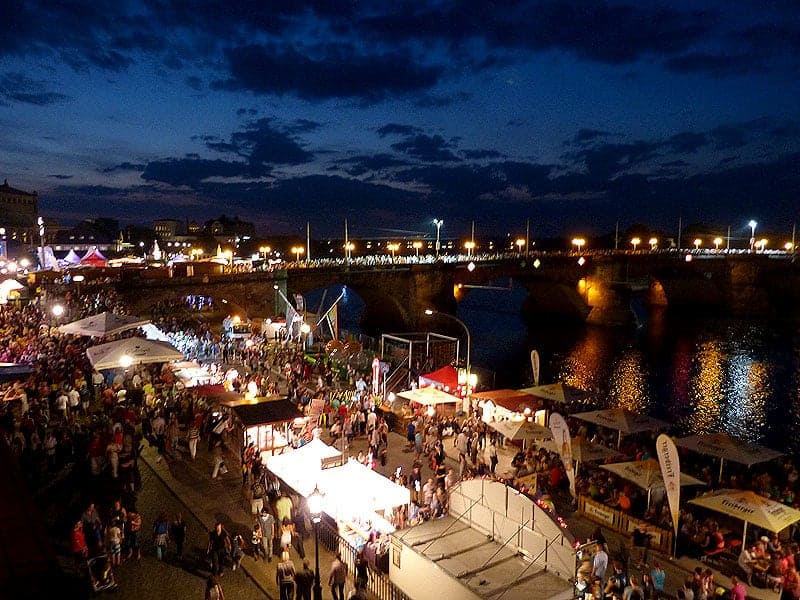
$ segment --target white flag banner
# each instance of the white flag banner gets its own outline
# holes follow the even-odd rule
[[[530,355],[533,377],[534,382],[534,386],[539,386],[540,366],[540,359],[538,351],[534,349],[532,350]]]
[[[551,413],[549,420],[549,427],[553,435],[553,441],[564,465],[567,477],[569,481],[571,494],[575,497],[576,493],[575,484],[575,474],[572,456],[572,442],[568,426],[562,415],[555,413]]]
[[[680,483],[680,462],[678,452],[675,444],[671,437],[665,434],[662,434],[657,437],[656,448],[662,475],[673,522],[673,528],[676,536],[677,536],[679,524]]]

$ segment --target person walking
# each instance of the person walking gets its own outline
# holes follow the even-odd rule
[[[487,450],[490,461],[490,472],[494,475],[498,462],[498,453],[496,443],[494,437],[492,436]]]
[[[337,552],[333,561],[332,562],[328,582],[331,588],[332,596],[333,600],[345,600],[344,591],[345,584],[347,580],[347,575],[348,571],[347,566],[342,560],[341,553]]]
[[[268,562],[272,561],[276,528],[276,524],[275,517],[268,511],[267,507],[262,508],[262,509],[258,519],[261,529],[263,550]]]
[[[297,600],[311,600],[312,594],[312,589],[315,578],[315,573],[310,568],[308,560],[303,560],[303,564],[302,568],[295,576],[296,592]]]
[[[293,600],[295,587],[295,579],[296,571],[294,565],[289,556],[289,552],[284,550],[281,555],[281,561],[278,563],[276,573],[276,582],[280,591],[280,600]]]
[[[186,536],[187,524],[183,519],[181,513],[179,512],[170,527],[170,535],[176,546],[177,556],[179,560],[183,560],[183,553]]]
[[[166,512],[161,512],[153,526],[154,546],[155,544],[156,555],[159,560],[164,560],[166,555],[170,525],[167,514]]]
[[[188,430],[187,434],[188,446],[191,459],[193,461],[196,459],[197,447],[200,437],[200,430],[197,424],[193,421]]]
[[[232,546],[230,537],[220,521],[216,521],[213,528],[209,533],[209,540],[207,548],[207,553],[211,561],[211,571],[213,576],[219,576],[222,572],[222,561],[225,555],[230,552]]]

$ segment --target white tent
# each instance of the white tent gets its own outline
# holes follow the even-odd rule
[[[625,409],[617,408],[585,412],[573,414],[572,417],[589,422],[618,431],[618,448],[621,441],[622,435],[669,428],[669,423]]]
[[[524,418],[513,418],[487,422],[488,426],[501,434],[508,440],[522,440],[524,441],[536,439],[541,440],[550,440],[553,436],[552,432],[549,428],[523,417]]]
[[[334,458],[341,455],[340,451],[335,448],[324,443],[315,437],[312,441],[297,449],[272,456],[267,456],[266,463],[268,469],[293,489],[304,497],[308,497],[320,478],[321,466],[324,459]]]
[[[172,346],[164,342],[152,341],[141,338],[135,337],[119,340],[91,347],[86,350],[89,361],[96,370],[102,370],[129,366],[135,364],[166,362],[184,359],[183,354]]]
[[[519,391],[544,399],[563,404],[567,404],[575,402],[583,402],[591,396],[590,393],[573,386],[559,382],[559,383],[548,384],[525,388]]]
[[[82,258],[76,253],[74,249],[71,249],[68,253],[62,260],[66,263],[74,265],[79,264]]]
[[[351,458],[346,464],[340,467],[322,470],[319,474],[319,479],[316,484],[324,495],[323,501],[326,512],[332,516],[344,518],[355,515],[362,515],[370,511],[383,510],[410,503],[410,492],[408,488],[396,484],[386,477]]]
[[[104,312],[99,314],[90,316],[58,327],[60,333],[96,337],[104,337],[142,326],[151,322],[147,319],[142,319],[138,317],[129,315],[120,315],[108,312]]]
[[[723,467],[726,460],[750,466],[775,459],[783,455],[785,453],[755,444],[751,444],[733,437],[725,433],[715,433],[694,435],[674,440],[676,445],[710,456],[720,458],[720,468],[719,477],[721,480]]]
[[[165,333],[158,327],[149,322],[141,326],[142,331],[148,340],[153,340],[167,342],[171,342],[169,336]]]
[[[421,388],[399,392],[397,396],[422,405],[428,406],[432,406],[440,404],[455,403],[461,402],[461,399],[438,389],[434,387],[423,387]]]

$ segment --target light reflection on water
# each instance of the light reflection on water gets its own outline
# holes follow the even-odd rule
[[[546,318],[532,320],[527,325],[515,315],[504,320],[498,312],[460,306],[460,314],[473,331],[473,363],[497,370],[496,387],[520,387],[531,384],[532,377],[528,357],[530,349],[537,348],[542,360],[541,383],[561,381],[595,392],[600,407],[622,407],[656,416],[675,424],[678,435],[703,432],[725,431],[739,438],[798,453],[800,447],[800,383],[800,332],[797,325],[758,323],[730,319],[694,318],[685,316],[651,313],[649,324],[644,329],[608,328],[560,324]]]

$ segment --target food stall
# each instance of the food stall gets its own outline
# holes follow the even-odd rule
[[[316,437],[312,441],[294,450],[277,455],[266,457],[266,468],[303,497],[308,497],[312,492],[319,479],[324,464],[330,464],[331,459],[341,456],[341,452],[332,446],[326,444]]]
[[[233,415],[233,432],[241,447],[252,441],[263,455],[273,455],[290,445],[293,437],[291,430],[296,420],[304,423],[304,418],[297,405],[284,397],[263,398],[222,401],[221,405],[228,408]]]

